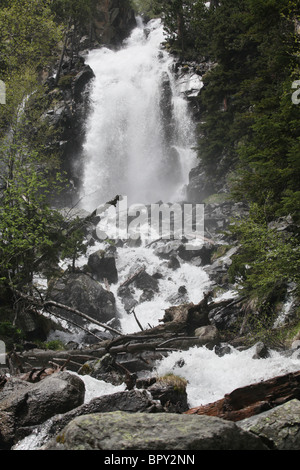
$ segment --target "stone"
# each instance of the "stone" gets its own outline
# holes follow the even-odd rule
[[[167,374],[167,375],[160,377],[152,384],[147,388],[154,400],[159,400],[166,412],[180,413],[184,412],[188,410],[188,402],[186,389],[187,383],[184,379],[175,375],[171,374]]]
[[[110,413],[101,413],[85,415],[74,419],[56,437],[40,450],[169,450],[268,450],[267,446],[254,434],[243,430],[234,423],[227,422],[218,418],[203,416],[191,416],[172,413],[157,413],[153,414],[143,413],[126,413],[119,411]]]
[[[194,332],[194,330],[202,326],[205,326],[209,324],[208,315],[207,296],[198,304],[190,303],[172,306],[165,310],[165,313],[163,318],[163,322],[167,323],[171,322],[178,323],[185,325],[186,331],[192,333]]]
[[[84,273],[68,273],[54,283],[49,292],[49,299],[78,310],[100,322],[105,323],[114,319],[116,324],[118,323],[117,316],[117,312],[115,298],[113,293],[106,290],[100,283]],[[80,325],[85,325],[85,320],[76,314],[62,309],[52,309],[68,320],[69,318]]]
[[[207,174],[206,174],[202,164],[200,164],[191,170],[189,176],[189,182],[187,186],[187,198],[188,202],[195,203],[199,203],[197,204],[203,203],[206,198],[215,192],[215,188],[214,184]]]
[[[97,397],[86,403],[66,413],[57,415],[41,425],[32,428],[30,433],[35,435],[36,445],[38,449],[46,444],[74,419],[79,416],[95,413],[108,413],[116,411],[123,411],[127,413],[154,413],[163,412],[164,410],[160,403],[152,399],[150,394],[145,390],[133,390],[129,391],[118,392],[108,395]],[[18,448],[18,443],[16,447]]]
[[[120,372],[120,371],[116,364],[115,359],[112,355],[107,354],[100,359],[88,361],[79,369],[78,374],[81,375],[88,375],[98,380],[102,380],[108,383],[115,385],[120,385],[125,382],[125,375],[124,371]]]
[[[115,258],[113,254],[104,252],[103,250],[99,250],[90,255],[88,259],[88,267],[93,278],[98,281],[104,281],[106,278],[109,284],[114,284],[118,282],[118,275]]]
[[[293,399],[271,410],[266,411],[258,415],[242,420],[238,424],[242,429],[250,432],[259,437],[275,450],[300,450],[300,401],[297,399]]]
[[[149,290],[149,289],[153,291],[154,292],[158,292],[158,288],[159,284],[157,279],[150,275],[145,271],[141,271],[136,277],[134,280],[134,284],[136,288],[143,290],[145,289]]]
[[[212,346],[217,344],[219,340],[219,333],[217,328],[213,325],[208,325],[197,328],[194,333],[194,334],[199,340],[199,344],[208,345]]]
[[[95,76],[95,75],[92,69],[87,65],[85,65],[82,70],[80,70],[73,80],[74,93],[74,97],[76,101],[80,101],[82,93],[84,89],[90,82]]]
[[[254,345],[254,351],[255,351],[252,357],[253,359],[257,359],[266,358],[270,357],[270,352],[268,347],[262,342],[259,342]]]

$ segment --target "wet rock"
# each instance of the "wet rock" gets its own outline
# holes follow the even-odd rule
[[[91,274],[94,279],[98,281],[104,281],[106,278],[109,284],[114,284],[118,282],[118,275],[115,258],[112,253],[107,253],[102,250],[98,250],[97,252],[91,254],[88,259],[88,267]]]
[[[218,343],[219,339],[219,332],[215,326],[213,325],[207,325],[196,329],[194,333],[194,334],[199,340],[199,344],[202,344],[210,347],[214,346]]]
[[[251,433],[242,430],[236,424],[208,416],[192,416],[169,413],[161,413],[155,414],[114,412],[109,414],[104,413],[92,414],[79,417],[72,421],[61,431],[57,437],[44,447],[45,450],[158,450],[269,450],[259,438]]]
[[[36,444],[37,448],[44,446],[66,426],[77,417],[94,413],[109,413],[117,411],[122,411],[128,413],[150,413],[165,412],[162,406],[159,402],[152,400],[150,393],[145,390],[132,390],[130,391],[118,392],[113,394],[101,396],[93,399],[88,403],[86,403],[66,413],[57,415],[41,425],[42,426],[31,427],[31,434],[35,436]],[[17,450],[19,450],[17,445]]]
[[[180,286],[177,293],[173,295],[168,297],[166,300],[173,306],[179,305],[187,302],[188,300],[187,290],[185,286]]]
[[[220,357],[222,357],[227,354],[231,354],[232,352],[232,347],[228,344],[218,344],[220,345],[216,345],[214,349],[216,355]]]
[[[182,244],[182,242],[177,240],[173,240],[155,248],[154,253],[155,254],[159,257],[163,259],[169,260],[170,258],[174,256],[176,257],[178,254],[178,250],[179,248]]]
[[[209,315],[208,313],[209,322],[215,326],[218,330],[223,331],[225,330],[230,331],[234,330],[240,317],[242,314],[239,304],[232,305],[232,299],[222,301],[218,302],[212,302],[209,307]]]
[[[26,427],[40,424],[48,419],[58,413],[64,413],[82,404],[84,400],[85,392],[85,387],[83,381],[78,377],[72,374],[65,372],[59,372],[51,375],[39,382],[34,384],[16,378],[12,378],[7,381],[0,394],[0,447],[5,448],[11,446],[18,438],[23,437]]]
[[[85,65],[82,70],[79,71],[75,77],[72,84],[74,90],[73,93],[74,99],[79,102],[82,96],[82,92],[83,92],[85,88],[95,76],[94,72],[93,71],[90,66],[86,65]]]
[[[159,400],[163,407],[165,411],[173,413],[180,413],[184,412],[188,410],[187,394],[186,389],[187,382],[183,379],[172,374],[169,374],[162,377],[160,377],[151,385],[147,389],[155,400]]]
[[[125,382],[125,374],[124,370],[120,371],[113,356],[109,354],[107,354],[100,359],[88,361],[79,369],[78,374],[81,375],[88,375],[98,380],[102,380],[106,382],[110,383],[114,385],[120,385]]]
[[[100,322],[105,323],[114,320],[116,326],[118,325],[116,304],[114,295],[102,287],[100,283],[93,279],[88,275],[81,273],[66,273],[64,276],[54,283],[49,292],[49,298],[52,300],[78,310]],[[56,309],[58,313],[68,320],[68,317],[82,326],[86,321],[79,316],[63,309]]]
[[[299,450],[300,446],[300,401],[297,399],[293,399],[271,410],[266,411],[256,416],[242,420],[238,424],[242,429],[251,433],[261,438],[261,440],[266,442],[274,450]]]
[[[169,260],[168,263],[168,268],[174,270],[176,270],[180,268],[180,263],[177,257],[173,255],[172,255]]]
[[[215,192],[215,186],[203,169],[203,165],[199,163],[199,165],[191,170],[189,176],[189,182],[187,186],[187,198],[188,202],[195,203],[199,203],[197,204],[203,203],[206,198]]]
[[[147,289],[147,290],[151,290],[154,292],[158,292],[159,284],[157,279],[150,275],[145,271],[141,271],[135,278],[134,283],[135,287],[142,290]]]
[[[252,357],[253,359],[257,359],[266,358],[270,357],[270,352],[268,347],[262,342],[259,342],[255,344],[254,349],[254,353]]]
[[[163,322],[168,323],[170,322],[185,325],[186,331],[192,333],[193,333],[195,329],[204,326],[209,325],[209,321],[208,316],[209,311],[207,303],[207,296],[198,304],[191,303],[183,304],[177,306],[173,306],[165,310],[165,313],[163,318]]]
[[[118,289],[117,293],[121,300],[124,306],[125,311],[128,312],[132,311],[132,310],[138,303],[138,302],[134,297],[134,289],[133,289],[129,286],[123,286]]]

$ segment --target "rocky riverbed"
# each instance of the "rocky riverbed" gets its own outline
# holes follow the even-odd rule
[[[7,367],[1,370],[0,411],[0,444],[2,449],[169,449],[296,449],[299,444],[300,387],[297,373],[300,369],[297,339],[284,349],[274,352],[260,342],[250,348],[245,342],[245,335],[236,334],[236,325],[240,325],[245,313],[241,307],[243,300],[228,280],[227,273],[232,254],[239,248],[220,230],[228,225],[230,213],[247,208],[227,203],[206,205],[206,242],[197,250],[186,250],[186,240],[157,241],[146,248],[141,241],[110,243],[101,252],[95,234],[97,219],[86,226],[86,240],[89,247],[84,264],[79,261],[75,272],[61,265],[61,275],[55,282],[51,281],[44,292],[51,324],[50,338],[65,338],[65,348],[57,352],[27,344],[26,350],[9,353]],[[187,414],[192,407],[203,404],[204,392],[187,379],[191,367],[205,382],[205,371],[209,376],[212,392],[222,385],[217,395],[205,398],[204,403],[217,402],[235,388],[249,387],[251,396],[251,384],[271,379],[275,376],[283,377],[284,385],[274,397],[264,396],[259,405],[240,402],[238,407],[246,412],[238,423],[224,417]],[[249,368],[247,382],[229,382],[238,367]],[[180,274],[198,270],[195,285],[182,284]],[[155,268],[142,257],[147,249],[156,260]],[[216,360],[223,359],[221,369],[228,367],[228,378],[215,368]],[[31,315],[31,326],[40,319]],[[162,305],[161,311],[154,312],[154,305]],[[170,296],[170,286],[178,288]],[[43,277],[36,279],[43,288]],[[105,436],[100,433],[105,421]],[[125,319],[130,321],[126,332]],[[134,264],[128,265],[128,255]],[[161,296],[164,302],[155,304]],[[178,426],[182,430],[178,439]]]

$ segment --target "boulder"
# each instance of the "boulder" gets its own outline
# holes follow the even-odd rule
[[[165,411],[175,413],[180,413],[184,412],[188,410],[188,405],[186,388],[187,382],[183,378],[176,376],[172,374],[167,374],[167,375],[160,377],[152,384],[147,388],[148,391],[155,400],[159,400]]]
[[[242,429],[251,432],[255,435],[260,437],[264,441],[269,442],[274,450],[299,450],[300,446],[300,401],[297,399],[293,399],[271,410],[266,411],[258,415],[242,420],[238,424]]]
[[[82,93],[85,88],[95,76],[95,75],[92,69],[88,65],[84,65],[83,69],[78,72],[73,81],[74,95],[74,97],[76,101],[80,101],[81,97],[82,97]]]
[[[79,375],[88,375],[98,380],[102,380],[106,382],[110,383],[114,385],[120,385],[125,382],[125,374],[124,370],[120,371],[120,369],[116,363],[115,359],[111,354],[107,354],[100,359],[88,361],[78,370]]]
[[[262,359],[270,357],[270,352],[268,347],[262,342],[259,342],[254,345],[254,354],[252,358],[255,359]]]
[[[26,427],[40,424],[58,413],[64,413],[84,403],[85,387],[84,383],[78,376],[64,372],[58,372],[48,376],[40,382],[33,384],[17,378],[12,378],[7,381],[0,393],[0,448],[8,448],[18,439],[26,434]]]
[[[118,392],[113,394],[97,397],[86,403],[66,413],[57,415],[41,425],[32,427],[31,431],[35,436],[35,448],[38,449],[43,446],[59,433],[68,424],[77,417],[94,413],[110,413],[116,411],[123,411],[127,413],[155,413],[164,411],[163,407],[157,402],[152,399],[150,394],[144,390],[132,390],[130,391]],[[16,445],[16,450],[22,449],[22,441]]]
[[[158,292],[158,288],[159,284],[157,279],[150,275],[145,271],[141,271],[135,278],[134,280],[134,284],[136,288],[143,290],[150,290],[154,292],[152,293]]]
[[[99,250],[90,255],[88,259],[88,267],[93,278],[98,281],[104,281],[106,278],[109,284],[114,284],[118,282],[118,274],[116,266],[115,258],[113,254],[104,252],[103,250]]]
[[[191,170],[189,176],[189,182],[187,186],[187,198],[188,202],[195,203],[203,203],[206,198],[215,192],[215,184],[209,177],[205,172],[205,171],[201,162],[199,165]]]
[[[217,328],[213,325],[207,325],[198,328],[195,330],[194,335],[199,339],[199,343],[197,344],[201,344],[209,346],[215,346],[219,341],[219,332]]]
[[[93,279],[88,275],[81,273],[67,273],[53,285],[49,292],[49,299],[75,309],[102,323],[106,323],[112,320],[117,324],[117,312],[115,298],[112,292],[107,291],[100,283]],[[76,314],[62,309],[57,309],[57,312],[67,320],[70,319],[81,325],[86,321]]]
[[[205,416],[191,416],[172,413],[159,413],[155,414],[141,413],[126,413],[119,411],[110,413],[100,413],[85,415],[74,419],[61,431],[57,437],[49,442],[42,450],[169,450],[268,450],[261,440],[252,433],[244,431],[235,424],[216,418]]]

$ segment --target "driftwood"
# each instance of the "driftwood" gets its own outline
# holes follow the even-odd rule
[[[116,358],[125,354],[136,354],[138,358],[141,353],[154,353],[161,354],[168,351],[179,350],[175,343],[187,341],[195,341],[196,337],[186,337],[185,335],[153,328],[153,330],[147,330],[137,333],[117,336],[111,340],[105,340],[100,342],[92,347],[84,349],[65,350],[61,351],[34,349],[20,353],[14,353],[12,358],[12,365],[15,371],[23,372],[30,371],[34,368],[44,368],[48,367],[49,363],[64,364],[68,361],[68,368],[77,372],[85,362],[93,360],[100,359],[108,353]]]
[[[19,379],[32,383],[36,383],[44,379],[44,378],[57,372],[65,370],[67,366],[70,359],[67,359],[64,364],[63,363],[60,367],[58,364],[52,363],[51,362],[52,367],[46,368],[47,367],[39,368],[34,368],[30,371],[18,376]]]
[[[71,312],[76,314],[82,318],[90,322],[114,333],[118,335],[122,335],[122,333],[106,324],[102,323],[97,320],[78,310],[68,306],[51,300],[43,301],[42,299],[38,299],[27,294],[25,294],[20,291],[15,292],[22,298],[27,301],[33,306],[41,310],[45,310],[49,311],[49,308],[53,307]],[[49,312],[54,315],[53,311]]]
[[[188,410],[185,414],[209,415],[236,422],[255,415],[273,408],[286,402],[293,399],[300,399],[300,371],[291,373],[237,389],[231,393],[224,396],[224,398],[215,402]]]
[[[143,267],[136,272],[130,277],[121,284],[119,288],[125,287],[126,286],[133,282],[136,278],[140,274],[144,271],[145,271],[145,267]]]

